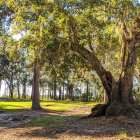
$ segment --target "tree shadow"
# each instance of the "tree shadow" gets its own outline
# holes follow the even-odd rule
[[[53,139],[57,139],[61,137],[67,136],[71,138],[72,137],[90,137],[94,138],[99,137],[139,137],[140,139],[140,129],[139,131],[140,125],[140,121],[138,120],[122,118],[111,117],[109,118],[102,117],[86,119],[81,119],[80,120],[81,116],[55,116],[53,115],[49,117],[55,117],[57,118],[55,122],[53,119],[48,123],[46,119],[46,122],[41,122],[35,123],[31,126],[35,126],[36,128],[35,130],[31,130],[30,133],[26,132],[22,135],[23,137],[26,136],[40,138],[38,137],[43,137]],[[26,127],[28,126],[27,124]]]
[[[57,139],[61,138],[66,140],[65,135],[69,139],[73,139],[78,138],[83,139],[87,137],[91,137],[91,139],[96,138],[94,139],[101,137],[119,137],[117,136],[124,137],[128,137],[126,136],[133,137],[139,137],[140,139],[140,118],[138,119],[131,119],[123,117],[107,117],[109,118],[103,117],[98,117],[85,119],[81,119],[81,116],[82,118],[84,114],[78,115],[71,115],[68,111],[56,111],[52,110],[44,109],[39,111],[25,110],[19,110],[18,108],[17,112],[14,112],[14,116],[18,118],[23,118],[21,117],[27,116],[25,120],[18,120],[11,122],[13,123],[17,123],[21,121],[23,123],[16,125],[15,124],[15,129],[21,128],[25,131],[23,131],[21,137],[32,137],[36,139],[42,138]],[[8,129],[12,127],[12,126],[5,124],[1,124],[4,126]],[[64,114],[64,112],[65,112],[69,113],[68,115]]]
[[[61,111],[56,111],[48,110],[42,109],[44,110],[34,111],[29,109],[25,110],[21,109],[22,110],[17,109],[19,110],[14,110],[16,109],[12,110],[10,108],[10,112],[9,110],[5,110],[4,112],[0,112],[0,128],[3,128],[1,129],[6,128],[8,129],[13,128],[18,128],[25,125],[23,124],[27,124],[28,121],[28,123],[32,120],[39,119],[39,118],[51,116],[53,114],[55,116],[63,116],[64,110],[63,112]]]

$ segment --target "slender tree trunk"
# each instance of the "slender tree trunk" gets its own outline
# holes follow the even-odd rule
[[[10,94],[9,97],[12,98],[13,98],[13,88],[11,86],[10,90]]]
[[[66,91],[65,99],[69,99],[69,87],[67,86],[69,86],[67,82]]]
[[[20,88],[19,81],[17,81],[17,89],[18,95],[18,99],[20,99]]]
[[[59,91],[59,100],[63,99],[62,98],[62,91],[60,86]]]
[[[32,108],[31,106],[32,110],[40,110],[41,109],[40,102],[39,86],[39,70],[37,60],[36,58],[34,64],[33,78],[32,93]]]
[[[9,97],[12,98],[13,98],[14,87],[13,82],[14,81],[10,82],[9,91]]]
[[[48,99],[50,99],[50,89],[49,84],[47,84],[48,92]]]
[[[56,79],[54,81],[54,99],[57,100],[57,93],[56,95],[57,90],[57,86]]]
[[[45,90],[43,85],[42,90],[42,99],[45,100]],[[49,99],[49,98],[48,97],[48,99]]]
[[[53,93],[51,89],[50,94],[50,99],[53,99]]]
[[[86,85],[86,100],[88,103],[89,99],[89,82],[87,80]]]
[[[74,85],[70,83],[68,83],[68,98],[71,100],[73,100],[73,91]]]
[[[23,99],[26,99],[26,83],[23,83],[23,87],[22,96]]]
[[[62,100],[66,99],[65,98],[65,83],[63,83],[63,87],[62,96]]]

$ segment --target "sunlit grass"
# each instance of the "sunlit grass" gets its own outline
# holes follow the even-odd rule
[[[41,106],[45,109],[60,111],[63,111],[68,109],[69,108],[77,106],[92,106],[98,103],[88,102],[79,102],[63,101],[41,101]],[[5,101],[0,101],[0,110],[9,110],[9,111],[11,110],[12,111],[24,109],[30,109],[31,107],[31,101],[7,101],[9,102]]]
[[[127,132],[126,131],[122,131],[119,133],[119,137],[123,138],[127,137]]]

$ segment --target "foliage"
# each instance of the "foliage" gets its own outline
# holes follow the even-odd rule
[[[77,1],[73,0],[69,1],[65,0],[58,0],[54,1],[48,0],[36,0],[32,1],[28,0],[24,0],[20,1],[16,0],[7,0],[1,2],[0,6],[1,22],[0,28],[2,37],[0,45],[1,47],[0,61],[1,69],[1,80],[6,81],[12,98],[13,90],[18,90],[18,94],[20,95],[19,89],[23,87],[23,95],[25,96],[26,86],[40,87],[36,85],[39,84],[44,96],[47,89],[47,96],[56,100],[68,99],[71,100],[77,99],[77,96],[83,100],[96,96],[98,100],[102,99],[104,91],[103,87],[108,95],[112,93],[112,87],[118,82],[123,83],[121,92],[128,93],[130,92],[122,90],[126,90],[125,86],[130,86],[126,89],[131,89],[135,75],[139,80],[139,55],[133,56],[133,52],[136,46],[136,54],[139,54],[139,18],[140,12],[139,7],[140,5],[138,0],[98,0]],[[37,68],[38,76],[37,82],[33,83],[35,63]],[[109,71],[111,76],[110,80],[107,75]],[[87,82],[90,84],[88,88]],[[82,91],[82,86],[85,89]]]

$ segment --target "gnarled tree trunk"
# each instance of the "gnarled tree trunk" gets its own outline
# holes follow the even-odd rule
[[[134,30],[132,31],[133,37],[129,36],[129,31],[126,31],[126,27],[124,23],[122,28],[124,33],[122,39],[123,37],[124,44],[122,44],[126,46],[122,47],[128,52],[124,54],[122,64],[123,68],[120,75],[120,79],[116,82],[114,78],[111,73],[111,72],[105,70],[105,69],[99,60],[96,56],[94,50],[91,51],[85,48],[84,46],[80,45],[79,40],[78,42],[76,27],[74,22],[75,21],[70,19],[70,25],[71,29],[70,33],[71,33],[73,37],[72,38],[70,37],[71,46],[72,50],[76,51],[77,52],[90,63],[94,71],[96,71],[96,72],[100,79],[104,88],[108,98],[108,102],[105,104],[100,104],[92,108],[92,113],[88,116],[91,117],[105,115],[109,116],[110,115],[125,115],[133,117],[137,117],[140,116],[140,113],[135,113],[140,111],[140,107],[139,109],[132,104],[133,102],[132,88],[133,84],[134,68],[137,56],[136,53],[137,43],[139,46],[138,38],[137,40],[138,35],[137,31],[138,23],[140,26],[140,22],[136,21],[136,25],[134,26]],[[89,40],[89,48],[91,48],[91,44]],[[130,37],[128,39],[127,36],[128,36]],[[137,111],[134,110],[136,109]]]
[[[137,40],[135,34],[135,32],[133,32],[134,37],[130,39],[124,38],[126,39],[124,39],[127,50],[127,53],[124,54],[127,56],[123,56],[126,58],[125,63],[123,59],[123,68],[121,72],[119,81],[115,82],[109,82],[110,89],[111,89],[109,94],[107,93],[107,94],[109,98],[109,102],[105,105],[101,105],[92,109],[92,112],[90,116],[105,115],[126,115],[130,117],[140,117],[140,107],[135,105],[134,104],[133,96],[132,91],[133,85],[134,67],[136,62],[137,54]],[[106,89],[106,86],[104,84],[103,80],[102,82],[105,89]],[[110,78],[112,77],[110,73],[109,75],[110,75],[109,81],[111,81]],[[106,79],[108,79],[108,76],[106,76]],[[107,90],[105,91],[107,92]]]

